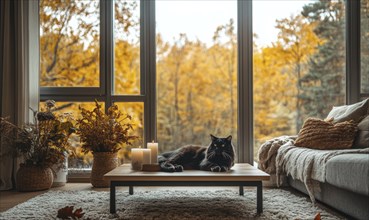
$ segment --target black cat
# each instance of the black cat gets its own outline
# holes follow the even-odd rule
[[[191,145],[184,146],[174,151],[168,152],[163,153],[158,156],[158,161],[160,165],[162,171],[169,172],[180,172],[184,170],[191,169],[203,170],[207,171],[218,172],[225,172],[229,170],[234,165],[234,161],[235,155],[233,146],[231,142],[232,136],[228,136],[227,138],[218,138],[210,134],[211,138],[211,144],[207,147]]]

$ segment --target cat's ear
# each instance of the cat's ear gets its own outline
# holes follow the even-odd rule
[[[225,139],[230,142],[231,142],[232,138],[232,136],[230,135]]]
[[[211,134],[210,133],[211,140],[214,141],[217,139],[218,139],[218,138],[214,136]]]

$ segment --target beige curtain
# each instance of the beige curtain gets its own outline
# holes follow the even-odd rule
[[[2,117],[9,117],[12,122],[19,125],[29,121],[29,115],[30,99],[38,100],[38,97],[31,97],[36,95],[38,96],[38,92],[30,92],[30,77],[28,73],[30,68],[29,49],[28,47],[29,43],[29,5],[28,0],[0,0],[0,49],[0,100],[1,104],[0,113]],[[1,159],[0,166],[0,190],[6,190],[14,188],[15,174],[19,165],[19,161],[9,155],[5,154],[11,146],[1,143],[0,148]],[[33,61],[37,61],[38,66],[38,60],[36,56]],[[35,107],[33,103],[32,107]]]

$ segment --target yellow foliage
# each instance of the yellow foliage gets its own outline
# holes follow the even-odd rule
[[[165,42],[159,32],[156,37],[157,107],[157,130],[161,151],[172,149],[184,144],[209,144],[209,132],[221,136],[232,134],[237,144],[237,119],[238,111],[237,96],[238,92],[237,73],[237,37],[234,21],[230,19],[228,23],[219,26],[215,31],[212,44],[208,45],[203,42],[189,40],[185,34],[181,34],[172,42]],[[296,133],[299,105],[297,97],[299,93],[301,77],[306,74],[308,58],[316,52],[317,45],[325,43],[312,32],[316,24],[305,21],[302,16],[298,15],[276,21],[279,32],[278,40],[270,47],[259,47],[254,44],[253,55],[254,125],[255,143],[256,148],[265,140],[275,136]],[[98,87],[100,83],[99,8],[99,1],[82,1],[72,0],[64,1],[40,0],[40,22],[41,86],[65,86]],[[120,1],[115,1],[115,9],[114,80],[114,95],[141,95],[140,80],[140,53],[139,36],[135,36],[139,29],[139,19],[133,12],[139,10],[139,1]],[[142,137],[144,124],[143,117],[144,103],[125,103],[116,103],[123,111],[133,116],[134,134]],[[58,102],[65,107],[60,109],[77,112],[78,104]],[[79,144],[75,144],[77,157],[84,158],[86,163],[90,163],[90,156],[82,157]],[[119,153],[121,158],[129,158],[129,148]],[[91,103],[85,103],[85,108],[92,109]],[[144,145],[141,141],[133,145]]]

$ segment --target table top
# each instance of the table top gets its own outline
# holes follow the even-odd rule
[[[246,163],[237,163],[232,167],[230,171],[226,172],[215,172],[196,170],[185,170],[182,172],[157,172],[139,171],[135,171],[131,169],[131,164],[125,164],[118,167],[104,175],[104,180],[117,181],[256,181],[269,180],[270,176],[266,173]]]

